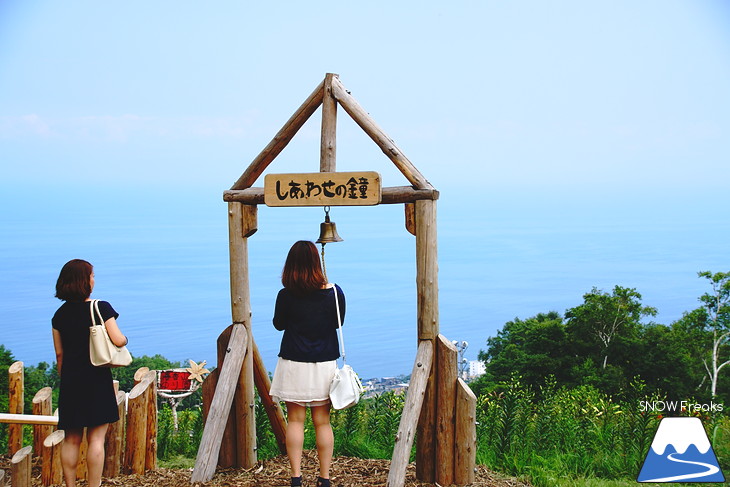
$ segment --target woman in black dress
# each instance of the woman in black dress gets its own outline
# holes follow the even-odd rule
[[[58,371],[60,376],[59,413],[58,428],[64,430],[65,436],[61,451],[61,459],[66,486],[75,487],[79,450],[85,427],[88,446],[87,454],[88,482],[89,487],[100,487],[105,454],[104,445],[106,432],[109,424],[119,419],[111,373],[110,369],[93,366],[90,361],[89,346],[89,329],[92,325],[90,301],[90,295],[94,286],[94,276],[92,264],[76,258],[63,266],[56,284],[56,297],[65,301],[52,318],[54,348],[56,353]],[[99,309],[111,340],[118,346],[127,344],[127,339],[121,332],[116,322],[118,315],[109,303],[99,300]]]
[[[337,293],[341,318],[345,316],[345,297],[339,286],[327,283],[315,244],[308,241],[297,241],[290,250],[282,274],[283,287],[277,297],[273,323],[276,329],[284,331],[277,365],[272,381],[270,393],[276,400],[286,402],[288,420],[286,436],[287,452],[291,468],[291,486],[302,486],[301,465],[306,407],[310,407],[314,425],[319,463],[319,476],[316,487],[330,487],[329,477],[334,445],[333,433],[330,421],[330,411],[329,388],[337,366],[335,361],[340,355],[337,333],[338,323],[334,292]]]

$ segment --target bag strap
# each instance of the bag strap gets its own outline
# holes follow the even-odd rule
[[[99,299],[94,299],[90,301],[90,306],[91,320],[92,326],[96,326],[96,316],[100,317],[99,318],[99,322],[103,327],[104,323],[103,318],[98,307]]]
[[[334,293],[336,307],[336,311],[338,323],[338,328],[340,339],[341,357],[342,355],[343,364],[346,363],[345,356],[344,338],[342,331],[341,318],[339,306],[339,302],[337,289],[337,285],[335,284],[332,289],[333,289]]]

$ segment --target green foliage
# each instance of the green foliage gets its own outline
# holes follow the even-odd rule
[[[182,362],[172,362],[158,354],[150,357],[145,355],[138,357],[133,357],[133,361],[129,366],[116,368],[112,369],[112,375],[114,379],[119,381],[119,386],[120,390],[129,391],[134,387],[134,375],[139,368],[143,367],[147,367],[151,370],[168,370],[183,367]]]
[[[203,430],[202,410],[198,408],[178,411],[178,429],[175,431],[172,410],[168,405],[163,405],[158,412],[158,459],[169,461],[169,460],[182,457],[192,458],[196,456]]]

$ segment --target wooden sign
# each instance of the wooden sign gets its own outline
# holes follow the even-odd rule
[[[288,206],[359,206],[376,205],[381,202],[382,192],[381,179],[379,173],[371,171],[365,172],[331,172],[280,174],[269,174],[265,176],[264,187],[264,200],[266,205],[275,207]]]
[[[192,381],[190,378],[190,372],[183,370],[164,370],[159,372],[158,381],[158,390],[177,392],[189,391],[192,386]]]

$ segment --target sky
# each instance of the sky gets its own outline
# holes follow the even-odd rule
[[[62,196],[64,188],[99,182],[115,190],[133,187],[177,188],[218,194],[230,186],[328,72],[338,73],[343,84],[438,190],[455,190],[471,179],[484,188],[543,188],[600,190],[609,195],[643,192],[705,192],[727,187],[730,138],[730,6],[722,0],[672,1],[554,1],[246,2],[132,1],[124,2],[3,0],[0,4],[0,188],[24,191],[41,188]],[[338,170],[381,170],[384,185],[403,185],[405,180],[341,109],[338,124]],[[270,168],[270,172],[318,171],[319,111]]]

